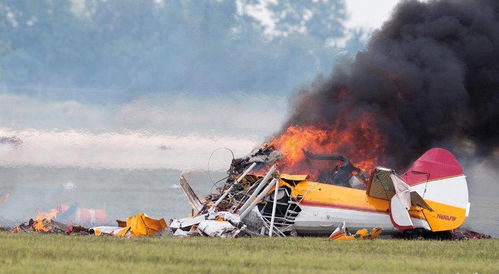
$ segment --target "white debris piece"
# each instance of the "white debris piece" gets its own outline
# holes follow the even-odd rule
[[[180,237],[186,237],[190,236],[189,233],[189,232],[179,229],[177,229],[173,234],[173,236]]]
[[[231,223],[231,224],[236,225],[240,223],[241,221],[240,215],[224,211],[217,213],[216,218],[220,218]]]
[[[170,228],[172,229],[185,228],[189,227],[193,225],[199,224],[201,221],[205,220],[207,215],[206,214],[202,214],[204,215],[201,215],[193,217],[188,217],[180,219],[174,219],[170,224]]]
[[[98,233],[112,234],[116,234],[123,229],[123,227],[111,226],[97,226],[99,227],[95,227],[89,228],[92,230]]]
[[[233,237],[235,232],[239,230],[229,222],[227,221],[226,221],[204,220],[206,221],[203,221],[197,226],[198,230],[207,235],[211,237],[220,237],[224,238]]]

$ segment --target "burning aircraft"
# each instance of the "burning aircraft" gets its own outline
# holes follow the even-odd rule
[[[454,230],[462,225],[469,213],[468,188],[463,169],[452,153],[442,148],[428,149],[403,172],[399,172],[401,164],[387,168],[392,162],[390,156],[392,142],[374,115],[366,111],[360,114],[344,112],[331,123],[314,123],[307,125],[290,125],[268,142],[244,157],[232,161],[225,184],[203,199],[199,199],[183,177],[179,182],[192,208],[191,217],[172,221],[171,228],[177,233],[189,232],[213,236],[230,237],[239,233],[279,235],[321,235],[330,234],[344,222],[349,229],[380,228],[385,234],[400,231],[440,232]],[[224,220],[229,223],[222,227],[216,220]]]
[[[498,1],[404,1],[399,4],[388,21],[372,35],[365,48],[351,59],[334,67],[330,77],[320,78],[297,92],[290,102],[289,116],[282,128],[269,143],[248,156],[233,161],[225,184],[215,192],[200,200],[182,177],[182,187],[193,208],[192,217],[172,221],[172,228],[189,233],[229,236],[248,230],[247,234],[259,230],[275,235],[296,234],[327,234],[345,221],[347,227],[369,228],[375,226],[387,231],[426,231],[433,232],[450,231],[461,226],[469,214],[468,188],[463,169],[451,152],[435,146],[450,149],[466,162],[495,158],[499,146],[498,63],[499,29],[497,25]],[[230,224],[218,225],[215,220],[224,220]]]
[[[182,176],[180,182],[184,193],[192,207],[192,216],[172,221],[171,228],[177,233],[192,231],[210,236],[232,237],[241,233],[279,235],[323,235],[330,234],[344,222],[349,229],[376,228],[385,232],[405,231],[420,231],[433,232],[450,231],[460,227],[468,215],[470,207],[467,184],[463,170],[454,156],[449,151],[439,148],[431,149],[425,153],[403,174],[399,174],[393,169],[377,166],[368,174],[350,162],[346,156],[338,155],[315,154],[307,151],[302,151],[303,157],[310,161],[329,162],[332,167],[328,181],[314,181],[309,174],[296,174],[280,173],[277,167],[283,156],[272,147],[266,145],[247,156],[233,161],[226,184],[201,201]],[[340,162],[336,166],[332,162]],[[261,173],[262,167],[266,172]]]

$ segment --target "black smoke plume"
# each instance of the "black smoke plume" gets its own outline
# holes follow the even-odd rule
[[[373,35],[364,51],[358,53],[352,61],[336,66],[330,78],[318,80],[310,86],[301,90],[291,108],[291,115],[284,127],[292,126],[322,125],[326,128],[328,124],[347,123],[367,113],[373,117],[377,127],[381,130],[387,139],[383,162],[397,168],[404,168],[426,150],[437,145],[456,151],[471,146],[473,156],[487,157],[499,143],[499,0],[443,0],[428,2],[404,1],[399,4],[389,20]]]

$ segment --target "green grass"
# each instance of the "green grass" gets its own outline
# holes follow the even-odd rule
[[[251,272],[302,273],[332,272],[349,273],[353,272],[370,273],[402,272],[439,273],[499,273],[499,240],[437,241],[376,240],[372,241],[329,242],[324,238],[250,238],[228,239],[199,238],[175,238],[171,237],[127,239],[106,237],[0,233],[0,272],[8,273],[21,272],[76,272],[80,273],[125,272],[147,273],[156,272],[191,272],[195,271],[216,273],[220,272],[229,273]]]

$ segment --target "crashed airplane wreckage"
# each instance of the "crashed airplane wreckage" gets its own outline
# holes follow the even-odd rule
[[[269,146],[264,146],[246,157],[233,160],[225,184],[202,200],[196,195],[184,177],[180,176],[180,185],[192,209],[191,216],[171,221],[170,228],[176,236],[201,235],[215,237],[234,237],[246,235],[292,236],[299,235],[329,235],[340,227],[345,230],[344,224],[351,229],[376,228],[376,238],[380,233],[391,234],[398,231],[429,233],[451,231],[460,227],[468,216],[470,207],[467,184],[463,170],[457,160],[449,151],[439,148],[429,150],[416,160],[408,171],[400,175],[390,168],[377,167],[368,175],[357,168],[343,155],[319,155],[303,151],[309,160],[343,162],[331,172],[328,182],[317,182],[310,180],[307,174],[289,174],[279,173],[276,163],[280,157],[280,153]],[[253,170],[268,170],[260,175],[251,174]]]

